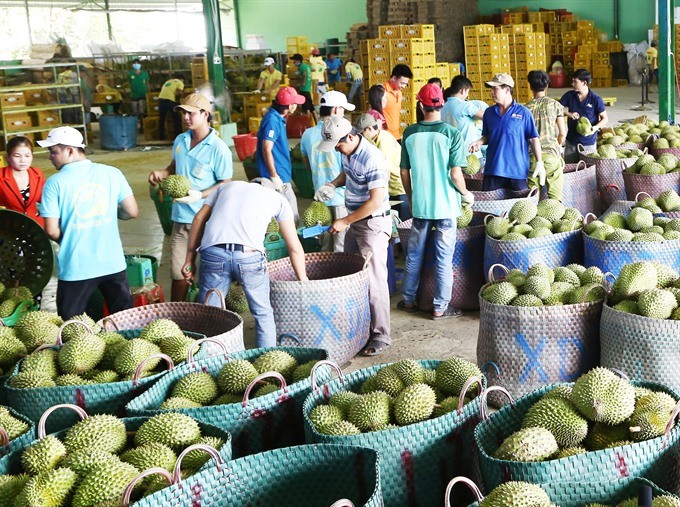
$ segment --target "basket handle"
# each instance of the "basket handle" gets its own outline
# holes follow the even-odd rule
[[[469,378],[463,386],[459,395],[459,401],[457,411],[460,415],[463,409],[465,396],[470,388],[473,384],[477,383],[478,389],[478,396],[482,391],[482,378],[473,376]]]
[[[604,283],[606,283],[605,290],[606,290],[608,294],[611,290],[616,279],[615,275],[612,272],[608,271],[604,273]],[[609,278],[613,279],[610,282]]]
[[[481,414],[482,420],[487,420],[489,417],[488,404],[487,400],[488,394],[494,391],[498,391],[506,396],[510,403],[514,403],[514,399],[510,393],[503,387],[499,386],[491,386],[481,392]]]
[[[213,293],[217,294],[218,298],[220,301],[220,306],[222,310],[226,310],[226,306],[224,296],[219,289],[214,288],[207,290],[203,304],[207,305],[207,303],[210,297]]]
[[[1,442],[0,440],[0,445],[4,446],[8,446],[9,444],[9,437],[6,431],[3,427],[0,427],[0,436]]]
[[[63,344],[62,335],[63,329],[70,325],[77,324],[82,326],[86,329],[89,334],[94,334],[92,328],[84,322],[76,319],[66,320],[60,327],[57,336],[57,345],[60,346]]]
[[[67,408],[75,412],[80,416],[81,420],[88,418],[88,415],[84,409],[76,405],[70,404],[58,404],[60,405],[55,405],[47,409],[41,416],[39,420],[38,427],[38,432],[37,436],[39,440],[46,436],[46,421],[49,416],[55,411],[62,408]]]
[[[585,155],[585,150],[584,146],[580,143],[578,143],[577,146],[577,150],[579,154],[581,154]]]
[[[585,225],[589,224],[590,223],[589,219],[592,217],[593,220],[597,220],[598,218],[596,215],[591,212],[588,212],[585,216],[583,220]]]
[[[301,341],[295,334],[291,333],[282,333],[278,338],[277,343],[280,347],[283,341],[283,340],[287,338],[292,340],[295,344],[295,346],[299,346],[301,345]]]
[[[616,368],[610,367],[606,368],[608,369],[625,380],[628,381],[630,381],[628,375],[621,370]]]
[[[495,268],[500,268],[505,272],[503,273],[507,276],[510,270],[504,265],[499,263],[497,263],[490,266],[490,267],[487,274],[487,279],[491,281],[491,282],[495,282],[496,280],[494,274]]]
[[[153,354],[149,356],[142,360],[135,370],[133,378],[133,386],[137,386],[141,375],[143,371],[143,367],[145,363],[151,359],[159,358],[164,360],[167,363],[169,371],[173,369],[175,365],[171,358],[165,354],[160,353],[158,354]]]
[[[106,330],[109,323],[113,326],[113,330],[115,331],[119,331],[119,327],[115,321],[109,316],[107,316],[102,319],[102,327]]]
[[[207,338],[200,339],[195,341],[189,346],[188,350],[187,359],[187,363],[193,367],[195,363],[195,353],[200,349],[200,345],[209,342],[214,344],[221,348],[224,356],[225,360],[229,360],[228,352],[224,344],[220,341],[214,338],[207,337]]]
[[[574,172],[578,172],[578,171],[586,168],[587,166],[584,160],[579,160],[579,161],[576,165]]]
[[[310,377],[312,389],[312,392],[315,392],[319,390],[319,386],[317,385],[316,380],[317,368],[323,365],[328,365],[338,373],[338,377],[343,384],[345,380],[342,370],[338,364],[330,360],[321,360],[316,363],[313,367],[311,371]]]
[[[605,295],[607,293],[607,289],[604,285],[600,284],[599,284],[591,286],[586,292],[585,290],[584,294],[581,297],[580,303],[585,303],[585,300],[588,294],[594,289],[598,287],[602,287],[605,291]]]
[[[532,188],[527,196],[527,198],[530,198],[538,194],[538,191],[539,193],[538,187],[532,187]]]
[[[197,450],[202,451],[210,455],[210,457],[214,459],[216,463],[216,467],[219,472],[222,472],[222,468],[225,464],[223,459],[217,450],[211,446],[203,444],[193,444],[186,448],[178,457],[175,464],[173,472],[173,483],[177,484],[181,483],[181,463],[186,454],[192,451]]]
[[[575,231],[579,221],[578,219],[574,219],[572,222],[571,228],[570,231],[571,232]]]
[[[373,254],[369,251],[365,259],[365,261],[362,268],[362,271],[365,271],[368,267]]]
[[[450,498],[454,484],[461,483],[467,486],[472,492],[475,496],[478,502],[481,502],[484,498],[479,488],[473,481],[466,477],[460,476],[454,478],[448,483],[445,494],[445,507],[451,507]]]
[[[151,475],[160,475],[166,479],[168,486],[172,486],[174,484],[173,477],[167,470],[159,467],[153,467],[142,472],[128,484],[123,493],[121,503],[121,507],[128,507],[130,503],[130,498],[134,489],[139,481]]]
[[[355,507],[354,503],[352,502],[348,499],[343,498],[333,503],[330,507]]]
[[[262,380],[266,378],[273,378],[277,379],[280,383],[281,389],[283,389],[286,394],[288,393],[288,387],[285,379],[279,372],[273,371],[268,371],[270,372],[265,372],[259,375],[254,379],[251,382],[245,390],[241,406],[245,408],[250,400],[250,394],[253,388]]]
[[[637,204],[639,201],[639,196],[643,195],[649,197],[647,198],[651,198],[651,195],[646,192],[642,191],[640,192],[639,192],[635,195],[634,200]]]
[[[679,400],[673,411],[670,419],[666,426],[664,433],[664,435],[669,435],[667,434],[671,431],[675,424],[675,420],[678,416],[680,413],[680,402]]]
[[[645,156],[648,152],[649,150],[649,147],[647,146],[645,146],[642,151]]]

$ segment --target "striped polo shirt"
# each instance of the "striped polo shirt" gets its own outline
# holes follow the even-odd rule
[[[386,161],[381,151],[362,136],[360,142],[354,153],[349,156],[342,156],[342,162],[343,170],[346,174],[345,203],[346,208],[351,212],[355,211],[370,198],[370,189],[383,188],[383,205],[372,214],[378,215],[389,211],[389,198],[387,188],[389,180]]]

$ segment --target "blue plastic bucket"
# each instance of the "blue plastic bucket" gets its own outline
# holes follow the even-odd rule
[[[99,119],[100,126],[101,148],[105,150],[125,150],[137,146],[137,137],[138,121],[136,116],[102,115]]]

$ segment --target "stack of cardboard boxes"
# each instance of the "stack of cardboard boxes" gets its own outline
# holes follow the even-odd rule
[[[0,94],[0,130],[6,130],[8,140],[15,136],[14,132],[21,132],[21,135],[30,139],[34,142],[42,138],[42,133],[61,124],[60,112],[56,109],[49,109],[49,105],[56,102],[53,91],[47,90],[28,90],[21,92],[10,92]],[[24,132],[35,127],[41,128],[44,132]],[[4,149],[4,141],[0,135],[0,149]]]

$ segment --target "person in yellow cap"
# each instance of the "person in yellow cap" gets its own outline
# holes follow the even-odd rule
[[[185,97],[174,111],[181,114],[187,130],[176,137],[173,146],[173,159],[165,169],[151,172],[148,179],[152,185],[159,184],[170,175],[175,174],[187,177],[191,185],[188,196],[176,199],[173,204],[172,213],[173,228],[170,243],[171,247],[172,301],[182,301],[186,298],[189,286],[182,271],[186,258],[187,246],[191,224],[196,214],[201,208],[205,199],[223,183],[231,180],[233,173],[232,156],[230,150],[210,125],[212,104],[204,95],[196,92]]]

